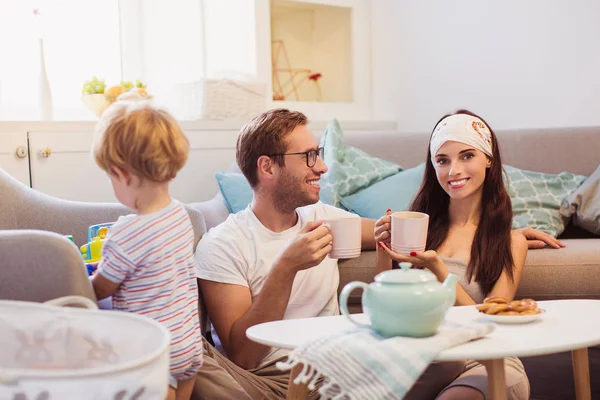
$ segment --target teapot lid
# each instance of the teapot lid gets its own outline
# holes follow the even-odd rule
[[[401,269],[389,270],[378,274],[374,279],[376,282],[385,283],[405,283],[409,284],[430,282],[428,281],[438,280],[433,273],[428,270],[411,269],[412,264],[408,262],[401,262],[400,265]]]

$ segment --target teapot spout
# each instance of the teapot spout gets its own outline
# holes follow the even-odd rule
[[[458,276],[450,272],[443,283],[443,286],[448,289],[449,299],[448,305],[449,307],[454,305],[456,300],[456,287],[459,279]]]

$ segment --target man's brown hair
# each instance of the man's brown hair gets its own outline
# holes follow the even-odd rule
[[[306,125],[308,121],[307,117],[302,113],[285,109],[274,109],[265,112],[253,119],[242,128],[237,140],[236,151],[236,160],[241,170],[247,179],[251,187],[255,187],[258,182],[257,171],[257,162],[260,157],[265,155],[270,157],[280,166],[285,166],[284,157],[280,156],[273,156],[276,154],[282,154],[286,152],[287,146],[285,139],[286,135],[292,132],[297,126]]]

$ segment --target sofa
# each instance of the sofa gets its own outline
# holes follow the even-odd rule
[[[578,298],[600,299],[600,238],[569,223],[560,238],[566,244],[566,248],[533,250],[528,252],[523,278],[517,293],[517,298],[533,298],[539,300]],[[551,173],[568,172],[589,176],[600,163],[600,127],[531,129],[496,132],[500,145],[504,164],[527,170]],[[405,168],[414,167],[425,160],[429,136],[427,132],[417,133],[380,132],[352,132],[344,134],[347,145],[358,147],[370,154],[398,164]],[[522,359],[530,379],[532,400],[575,398],[570,352]],[[372,282],[374,276],[375,264],[375,251],[364,251],[359,258],[339,261],[340,290],[350,281]],[[229,213],[222,194],[218,192],[211,200],[191,205],[203,213],[208,230],[226,219]],[[591,348],[589,352],[592,397],[600,397],[600,348]],[[350,312],[361,312],[360,301],[361,293],[357,290],[352,293],[349,302]]]
[[[517,296],[534,298],[540,300],[566,298],[600,298],[600,238],[569,225],[561,237],[568,247],[562,249],[531,250],[528,254],[524,276]],[[113,220],[130,211],[118,204],[69,202],[45,195],[23,185],[0,169],[0,192],[2,196],[0,211],[0,230],[13,229],[35,229],[73,235],[77,245],[86,242],[87,227],[96,223]],[[503,163],[526,169],[554,173],[565,171],[587,175],[593,172],[600,160],[596,149],[600,148],[600,127],[525,130],[497,132],[503,154]],[[371,154],[410,168],[424,161],[428,140],[428,133],[368,132],[353,132],[345,134],[346,144],[358,147]],[[532,383],[532,399],[553,399],[574,398],[572,375],[570,371],[570,352],[551,356],[535,357],[523,360]],[[217,225],[226,219],[229,213],[222,194],[217,193],[211,200],[187,205],[198,241],[204,231]],[[350,281],[358,280],[369,282],[373,279],[375,258],[374,251],[366,251],[358,258],[340,262],[340,289]],[[590,358],[593,396],[600,395],[600,377],[600,350],[590,349]],[[355,312],[360,312],[360,293],[356,290],[350,300],[350,308]],[[3,259],[8,254],[0,254]]]
[[[544,300],[567,298],[600,298],[600,238],[569,223],[560,237],[567,246],[561,250],[550,249],[534,250],[528,252],[524,274],[516,297]],[[504,164],[528,170],[551,173],[566,171],[589,176],[600,163],[600,127],[582,128],[532,129],[496,132],[500,145]],[[398,164],[405,168],[413,167],[425,161],[429,133],[370,132],[351,132],[345,134],[346,144],[360,148],[370,154]],[[348,282],[356,280],[371,282],[374,274],[375,251],[365,251],[359,258],[340,261],[340,289]],[[189,204],[203,213],[208,230],[228,218],[229,212],[221,193],[217,193],[210,201]],[[355,311],[359,311],[360,292],[356,291],[351,297],[349,304]]]
[[[58,297],[69,295],[79,295],[95,300],[95,296],[87,275],[87,271],[78,248],[62,235],[71,235],[75,244],[81,246],[87,242],[88,227],[95,224],[116,221],[119,216],[130,214],[131,210],[118,203],[100,203],[69,201],[53,197],[27,187],[0,168],[0,205],[0,299],[43,302]],[[194,240],[195,246],[206,231],[203,215],[193,207],[185,205],[194,230]],[[203,333],[207,332],[208,322],[206,313],[200,300],[199,307],[201,329]]]

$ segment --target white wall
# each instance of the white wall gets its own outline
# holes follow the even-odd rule
[[[372,17],[374,120],[396,119],[401,131],[429,131],[442,115],[457,108],[467,108],[483,116],[495,130],[516,128],[600,125],[600,2],[593,0],[514,0],[492,1],[470,0],[452,1],[438,0],[371,0]]]

